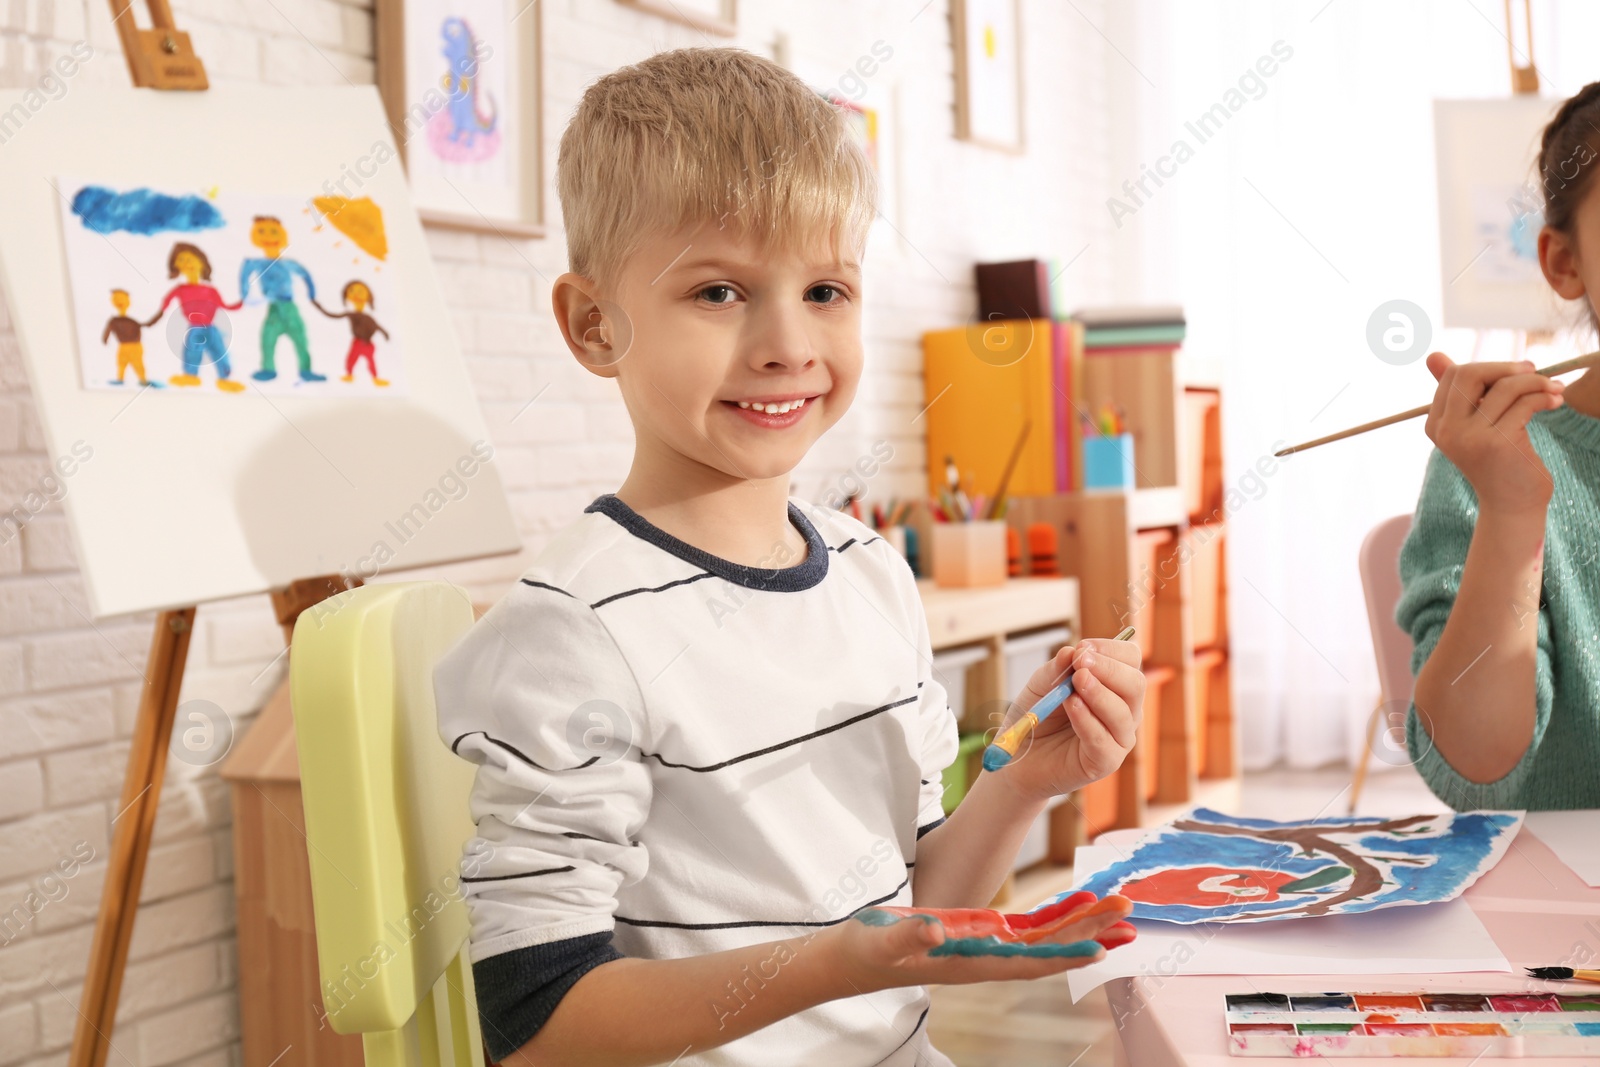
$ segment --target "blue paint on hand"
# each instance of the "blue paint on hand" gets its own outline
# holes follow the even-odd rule
[[[1103,946],[1093,940],[1068,943],[1041,942],[1033,943],[1006,943],[993,936],[983,938],[949,939],[927,953],[931,956],[957,955],[969,957],[986,956],[1047,958],[1076,957],[1091,957],[1097,954]]]

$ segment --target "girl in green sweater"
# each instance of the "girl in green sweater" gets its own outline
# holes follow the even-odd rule
[[[1425,426],[1437,449],[1430,458],[1413,526],[1399,558],[1403,590],[1395,618],[1414,640],[1415,693],[1407,722],[1408,746],[1416,766],[1435,794],[1455,808],[1543,809],[1600,807],[1600,368],[1592,367],[1570,385],[1537,375],[1531,363],[1456,364],[1437,351],[1426,362],[1439,383]],[[1550,285],[1563,299],[1588,301],[1590,324],[1600,333],[1600,181],[1600,81],[1567,100],[1543,132],[1538,167],[1544,193],[1544,224],[1538,239],[1539,264]]]

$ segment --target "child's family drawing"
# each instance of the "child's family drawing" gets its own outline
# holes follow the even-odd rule
[[[1202,808],[1140,842],[1131,854],[1090,878],[1080,889],[1099,895],[1118,894],[1134,901],[1132,917],[1180,923],[1250,921],[1362,912],[1400,905],[1432,903],[1455,899],[1498,861],[1521,825],[1522,813],[1464,812],[1391,818],[1326,818],[1284,823],[1235,817]]]
[[[384,269],[388,252],[381,209],[369,198],[318,197],[305,201],[285,195],[124,188],[63,178],[61,213],[85,389],[243,392],[252,386],[266,392],[301,395],[389,395],[404,392],[400,336],[376,316],[391,305]]]

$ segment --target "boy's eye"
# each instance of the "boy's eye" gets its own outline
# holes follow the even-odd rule
[[[838,288],[832,285],[821,284],[812,287],[807,292],[807,298],[813,302],[822,303],[830,303],[842,296]]]
[[[698,294],[700,298],[711,304],[725,304],[730,302],[736,295],[732,287],[725,285],[712,285],[704,288]]]

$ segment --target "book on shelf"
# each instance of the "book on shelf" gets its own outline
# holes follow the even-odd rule
[[[994,494],[1023,422],[1032,423],[1008,487],[1008,495],[1040,495],[1055,492],[1058,486],[1056,332],[1066,324],[1030,318],[979,323],[925,333],[922,338],[929,493],[935,493],[944,485],[944,456],[951,456],[962,474],[966,493]]]
[[[1185,337],[1186,329],[1184,323],[1105,327],[1086,327],[1084,340],[1085,346],[1090,349],[1138,346],[1142,347],[1159,346],[1171,347],[1181,344]]]
[[[1177,305],[1153,305],[1141,306],[1130,305],[1078,309],[1072,313],[1072,318],[1083,323],[1086,329],[1126,326],[1184,324],[1186,320],[1183,308]]]
[[[1023,318],[1048,319],[1052,316],[1049,266],[1045,260],[1031,259],[1015,261],[975,264],[975,276],[980,320],[991,321]]]

